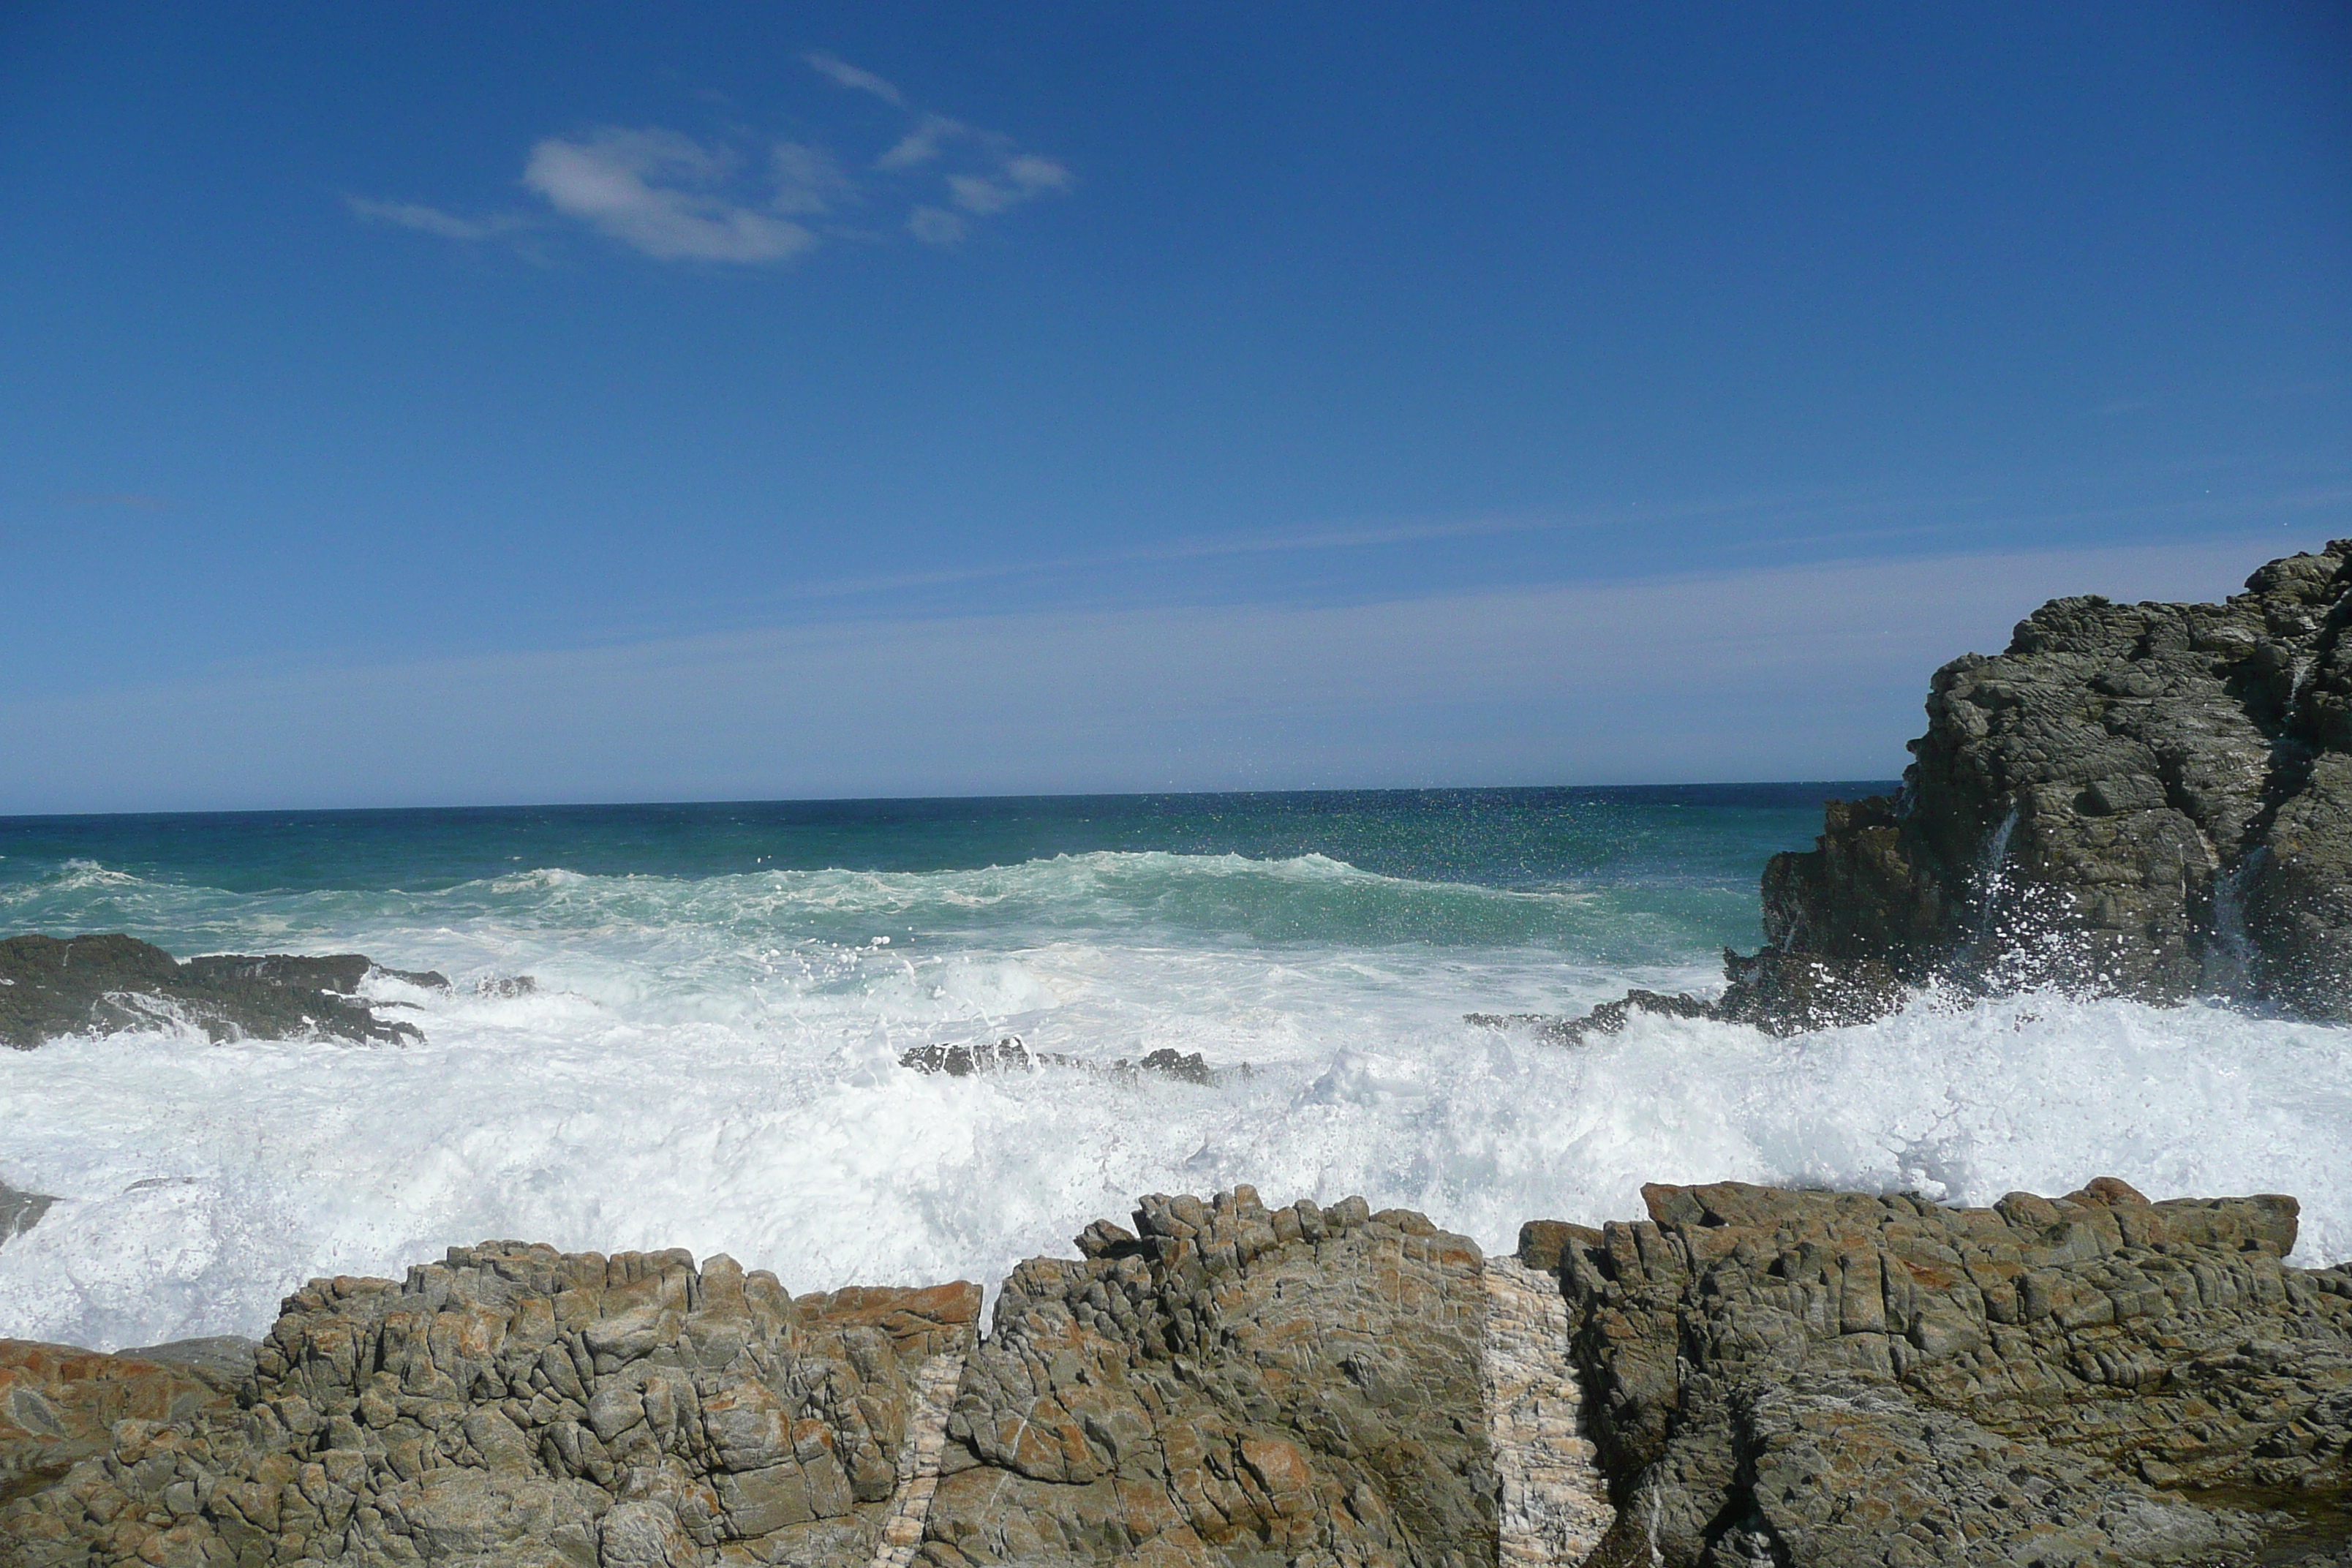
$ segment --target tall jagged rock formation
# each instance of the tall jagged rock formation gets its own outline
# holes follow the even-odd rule
[[[2242,594],[2219,604],[2115,604],[2097,596],[2054,599],[2021,623],[2004,654],[1959,658],[1935,674],[1922,737],[1898,797],[1832,804],[1817,849],[1775,857],[1763,879],[1768,955],[1851,972],[2007,989],[2050,984],[2165,1001],[2218,992],[2326,1019],[2352,1016],[2352,540],[2262,566]]]

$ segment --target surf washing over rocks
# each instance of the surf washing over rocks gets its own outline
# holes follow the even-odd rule
[[[1462,1021],[1472,1010],[1571,1011],[1628,987],[1701,988],[1722,944],[1755,942],[1754,896],[1708,862],[1748,845],[1746,873],[1818,820],[1802,808],[1572,797],[1502,805],[1585,852],[1584,864],[1505,886],[1378,874],[1325,857],[1097,850],[994,868],[920,872],[753,871],[696,877],[527,870],[433,889],[226,887],[98,860],[34,868],[10,850],[9,922],[47,930],[126,929],[176,951],[353,951],[451,979],[446,991],[378,973],[359,989],[424,1037],[396,1048],[312,1041],[212,1040],[200,1026],[163,1024],[0,1054],[0,1183],[56,1199],[37,1226],[0,1246],[0,1316],[17,1335],[101,1347],[266,1329],[282,1295],[314,1274],[383,1274],[486,1236],[522,1236],[567,1247],[722,1249],[803,1286],[1001,1277],[1140,1192],[1233,1185],[1412,1207],[1499,1250],[1534,1214],[1592,1222],[1633,1210],[1645,1180],[1722,1178],[1917,1192],[1982,1205],[2014,1188],[2069,1191],[2086,1166],[2120,1174],[2154,1196],[2264,1190],[2307,1194],[2301,1258],[2352,1257],[2352,1089],[2341,1087],[2342,1030],[2230,1011],[2039,994],[1948,1009],[1928,1001],[1870,1024],[1778,1041],[1749,1027],[1653,1016],[1579,1049]],[[910,1047],[992,1042],[1013,1033],[1033,1049],[1108,1065],[1171,1049],[1222,1070],[1210,1083],[1059,1068],[955,1078],[901,1068]]]
[[[20,1332],[100,1346],[263,1328],[283,1292],[320,1271],[373,1272],[493,1233],[568,1246],[726,1247],[801,1280],[990,1278],[1137,1192],[1255,1182],[1412,1206],[1497,1248],[1531,1213],[1595,1221],[1628,1210],[1643,1180],[1732,1177],[1991,1201],[2014,1187],[2064,1190],[2087,1161],[2157,1194],[2289,1189],[2305,1195],[2300,1261],[2352,1256],[2352,1104],[2334,1023],[2352,651],[2341,637],[2348,545],[2267,565],[2228,606],[2048,605],[2001,659],[1964,658],[1937,676],[1918,760],[1903,785],[1479,791],[24,820],[0,825],[0,923],[12,931],[121,931],[176,953],[367,953],[378,965],[303,974],[297,1025],[224,1025],[220,996],[282,997],[253,966],[191,966],[208,989],[162,999],[146,979],[115,984],[37,1049],[0,1055],[0,1179],[43,1212],[0,1248],[0,1317]],[[1604,1010],[1570,1052],[1545,1027],[1480,1027],[1465,1015],[1571,1017],[1625,992],[1698,1005]],[[919,1076],[901,1062],[971,1060],[1013,1036],[1034,1070]],[[1708,1000],[1719,952],[1764,940],[1763,959],[1733,970],[1732,1005]],[[2050,942],[2072,921],[2101,947]],[[2200,973],[2243,1004],[2199,1000]]]
[[[2352,1393],[2352,1091],[2344,1086],[2352,543],[2265,566],[2227,606],[2045,605],[2002,656],[1939,671],[1916,766],[1885,795],[1824,786],[384,814],[0,823],[0,910],[18,936],[0,942],[0,1181],[2,1538],[47,1561],[785,1563],[1197,1561],[1726,1563],[2063,1562],[2339,1563],[2352,1521],[2343,1411]],[[1002,1280],[986,1339],[979,1279]]]

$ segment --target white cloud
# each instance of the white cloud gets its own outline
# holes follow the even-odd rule
[[[898,89],[883,78],[823,52],[812,52],[802,57],[805,63],[842,87],[869,93],[896,107],[906,108],[906,100]]]
[[[777,188],[772,205],[780,212],[806,215],[825,214],[837,202],[856,196],[856,187],[842,170],[832,154],[820,148],[794,142],[780,142],[772,150],[771,163]]]
[[[799,223],[728,199],[718,188],[730,174],[734,159],[673,131],[604,129],[579,142],[549,137],[531,149],[523,182],[557,209],[655,258],[760,263],[782,260],[814,247],[818,237]]]
[[[927,163],[940,157],[945,143],[971,135],[970,129],[957,120],[925,112],[899,141],[875,161],[877,170],[899,171]]]
[[[917,205],[909,215],[907,228],[916,238],[929,244],[950,246],[960,242],[968,236],[969,226],[963,218],[944,209],[929,205]]]
[[[374,201],[353,196],[345,196],[346,205],[354,215],[366,221],[394,225],[455,240],[478,241],[528,226],[530,220],[517,214],[498,214],[477,219],[465,219],[420,204]]]
[[[970,237],[976,218],[995,216],[1047,194],[1067,192],[1075,183],[1068,168],[1052,158],[1022,151],[1011,138],[940,114],[912,110],[894,83],[827,53],[803,56],[809,67],[843,88],[871,95],[910,117],[898,139],[854,175],[830,150],[809,142],[781,141],[759,153],[741,137],[705,142],[674,130],[602,127],[576,136],[548,136],[530,147],[521,182],[554,211],[655,259],[760,265],[784,261],[816,247],[832,229],[815,220],[858,203],[906,202],[904,230],[920,243],[952,247]],[[422,204],[346,198],[348,207],[361,220],[403,226],[456,241],[476,242],[545,225],[543,217],[510,213],[469,219]]]

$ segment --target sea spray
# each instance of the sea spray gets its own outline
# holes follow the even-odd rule
[[[1647,1016],[1577,1049],[1464,1025],[1465,1012],[1578,1013],[1628,988],[1707,989],[1723,944],[1753,945],[1759,847],[1693,869],[1709,820],[1684,808],[1609,818],[1580,868],[1542,865],[1507,813],[1463,819],[1491,837],[1433,879],[1369,869],[1313,848],[1283,856],[1101,849],[949,869],[765,868],[693,876],[522,867],[429,887],[400,868],[231,889],[182,872],[13,857],[0,882],[0,919],[12,930],[125,929],[178,951],[355,951],[457,980],[446,994],[377,980],[373,994],[425,1035],[405,1049],[242,1041],[215,1046],[170,1028],[0,1054],[0,1181],[59,1198],[37,1226],[0,1247],[0,1333],[107,1346],[266,1327],[284,1292],[312,1274],[393,1274],[450,1246],[509,1236],[595,1249],[679,1246],[777,1270],[793,1289],[1001,1277],[1143,1194],[1253,1184],[1267,1195],[1414,1206],[1500,1250],[1530,1216],[1591,1222],[1638,1214],[1643,1182],[1735,1179],[1904,1190],[1973,1204],[2116,1173],[2154,1196],[2271,1190],[2304,1197],[2303,1261],[2352,1257],[2352,1111],[2344,1030],[2189,1008],[2028,995],[1970,1007],[1927,998],[1875,1024],[1775,1041],[1746,1027]],[[906,1049],[1011,1034],[1043,1054],[1105,1065],[1163,1049],[1254,1070],[1200,1084],[1061,1068],[955,1079],[900,1068]],[[1818,805],[1776,818],[1780,843],[1817,827]],[[505,994],[475,983],[523,973],[537,989]]]

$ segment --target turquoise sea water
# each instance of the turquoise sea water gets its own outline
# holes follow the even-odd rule
[[[425,1042],[402,1049],[205,1040],[175,1029],[0,1054],[0,1180],[63,1199],[37,1229],[0,1247],[0,1332],[104,1344],[264,1326],[282,1292],[313,1272],[380,1272],[489,1236],[600,1247],[680,1245],[778,1269],[795,1289],[1001,1274],[1144,1193],[1255,1184],[1272,1200],[1352,1194],[1420,1208],[1496,1246],[1537,1215],[1591,1220],[1636,1212],[1642,1181],[1734,1178],[1906,1187],[1974,1202],[2117,1173],[2152,1191],[2352,1191],[2352,1111],[2340,1030],[2047,996],[1968,1009],[1928,998],[1882,1024],[1781,1042],[1729,1026],[1654,1019],[1580,1051],[1465,1026],[1465,1012],[1575,1012],[1633,986],[1711,987],[1722,947],[1758,942],[1757,877],[1769,853],[1810,844],[1824,798],[1886,788],[1870,784],[1296,794],[0,819],[0,931],[124,930],[176,951],[352,951],[456,980],[446,994],[379,982],[376,998],[422,1026]],[[907,1047],[1011,1034],[1082,1064],[987,1079],[924,1078],[896,1065]],[[2307,1210],[2306,1255],[2352,1253],[2352,1204],[2322,1196]],[[1219,1077],[1204,1087],[1114,1071],[1160,1047],[1200,1053]]]

